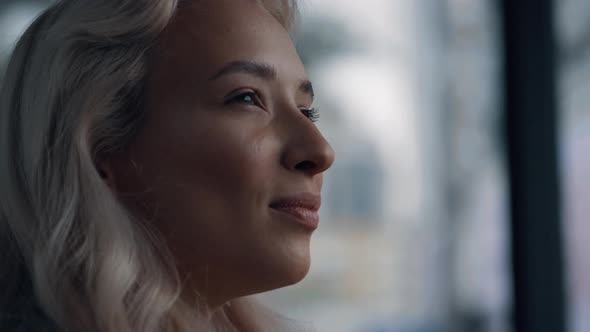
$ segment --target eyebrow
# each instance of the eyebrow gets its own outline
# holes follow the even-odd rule
[[[215,80],[219,78],[230,74],[243,73],[248,74],[269,80],[274,80],[277,76],[277,72],[275,68],[267,64],[250,61],[245,61],[234,61],[224,66],[212,76],[209,79],[209,81]]]
[[[268,64],[256,62],[254,61],[240,60],[231,62],[224,66],[208,79],[211,81],[216,80],[227,75],[241,73],[252,75],[267,80],[275,80],[277,77],[277,70],[272,66]],[[299,86],[299,91],[310,96],[313,101],[315,95],[312,83],[308,80],[302,80]]]
[[[309,95],[311,98],[313,102],[315,95],[312,83],[308,80],[303,80],[300,85],[299,87],[299,91]]]

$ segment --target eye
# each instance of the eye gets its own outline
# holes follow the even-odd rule
[[[249,105],[262,107],[262,103],[259,97],[256,92],[252,91],[243,91],[233,94],[225,98],[224,104],[232,104],[236,103]]]
[[[319,121],[318,120],[320,115],[319,110],[320,109],[315,108],[311,108],[309,109],[301,109],[301,112],[309,119],[313,122]]]

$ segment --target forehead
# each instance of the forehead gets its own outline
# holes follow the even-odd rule
[[[184,72],[189,72],[195,75],[210,75],[226,63],[234,61],[248,60],[266,63],[276,68],[279,74],[291,75],[300,78],[305,77],[305,71],[298,56],[287,31],[270,13],[255,0],[204,0],[187,3],[181,5],[176,16],[162,35],[159,42],[159,56],[161,64],[166,64],[167,70],[180,69]]]

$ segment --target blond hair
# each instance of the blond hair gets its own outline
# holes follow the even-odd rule
[[[0,302],[0,322],[15,318],[9,309],[16,306],[23,315],[38,310],[63,331],[206,331],[231,328],[230,318],[224,316],[214,317],[197,310],[198,303],[186,303],[180,296],[182,286],[170,253],[154,230],[134,219],[131,213],[122,206],[101,178],[96,167],[97,160],[125,146],[135,135],[142,122],[144,85],[149,68],[150,50],[179,8],[177,0],[63,0],[51,6],[36,19],[19,40],[7,68],[0,94],[0,251],[2,266],[0,281],[3,289],[15,289]],[[294,0],[259,0],[261,4],[286,28],[290,29],[296,13]],[[242,318],[249,307],[235,300]]]

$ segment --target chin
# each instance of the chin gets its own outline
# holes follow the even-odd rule
[[[287,276],[285,279],[285,286],[293,285],[303,280],[307,275],[309,271],[310,267],[310,261],[309,256],[305,262],[300,262],[299,264],[295,264],[291,267]]]
[[[300,254],[296,255],[292,254],[288,256],[274,257],[263,266],[260,260],[251,271],[256,272],[256,276],[252,276],[257,286],[253,287],[256,289],[255,293],[264,292],[293,285],[303,280],[308,274],[310,267],[310,258],[308,250],[306,254]]]
[[[307,275],[309,271],[310,267],[310,261],[309,248],[302,253],[295,254],[281,261],[277,269],[276,276],[281,278],[276,278],[277,288],[289,286],[297,283],[303,280]]]

